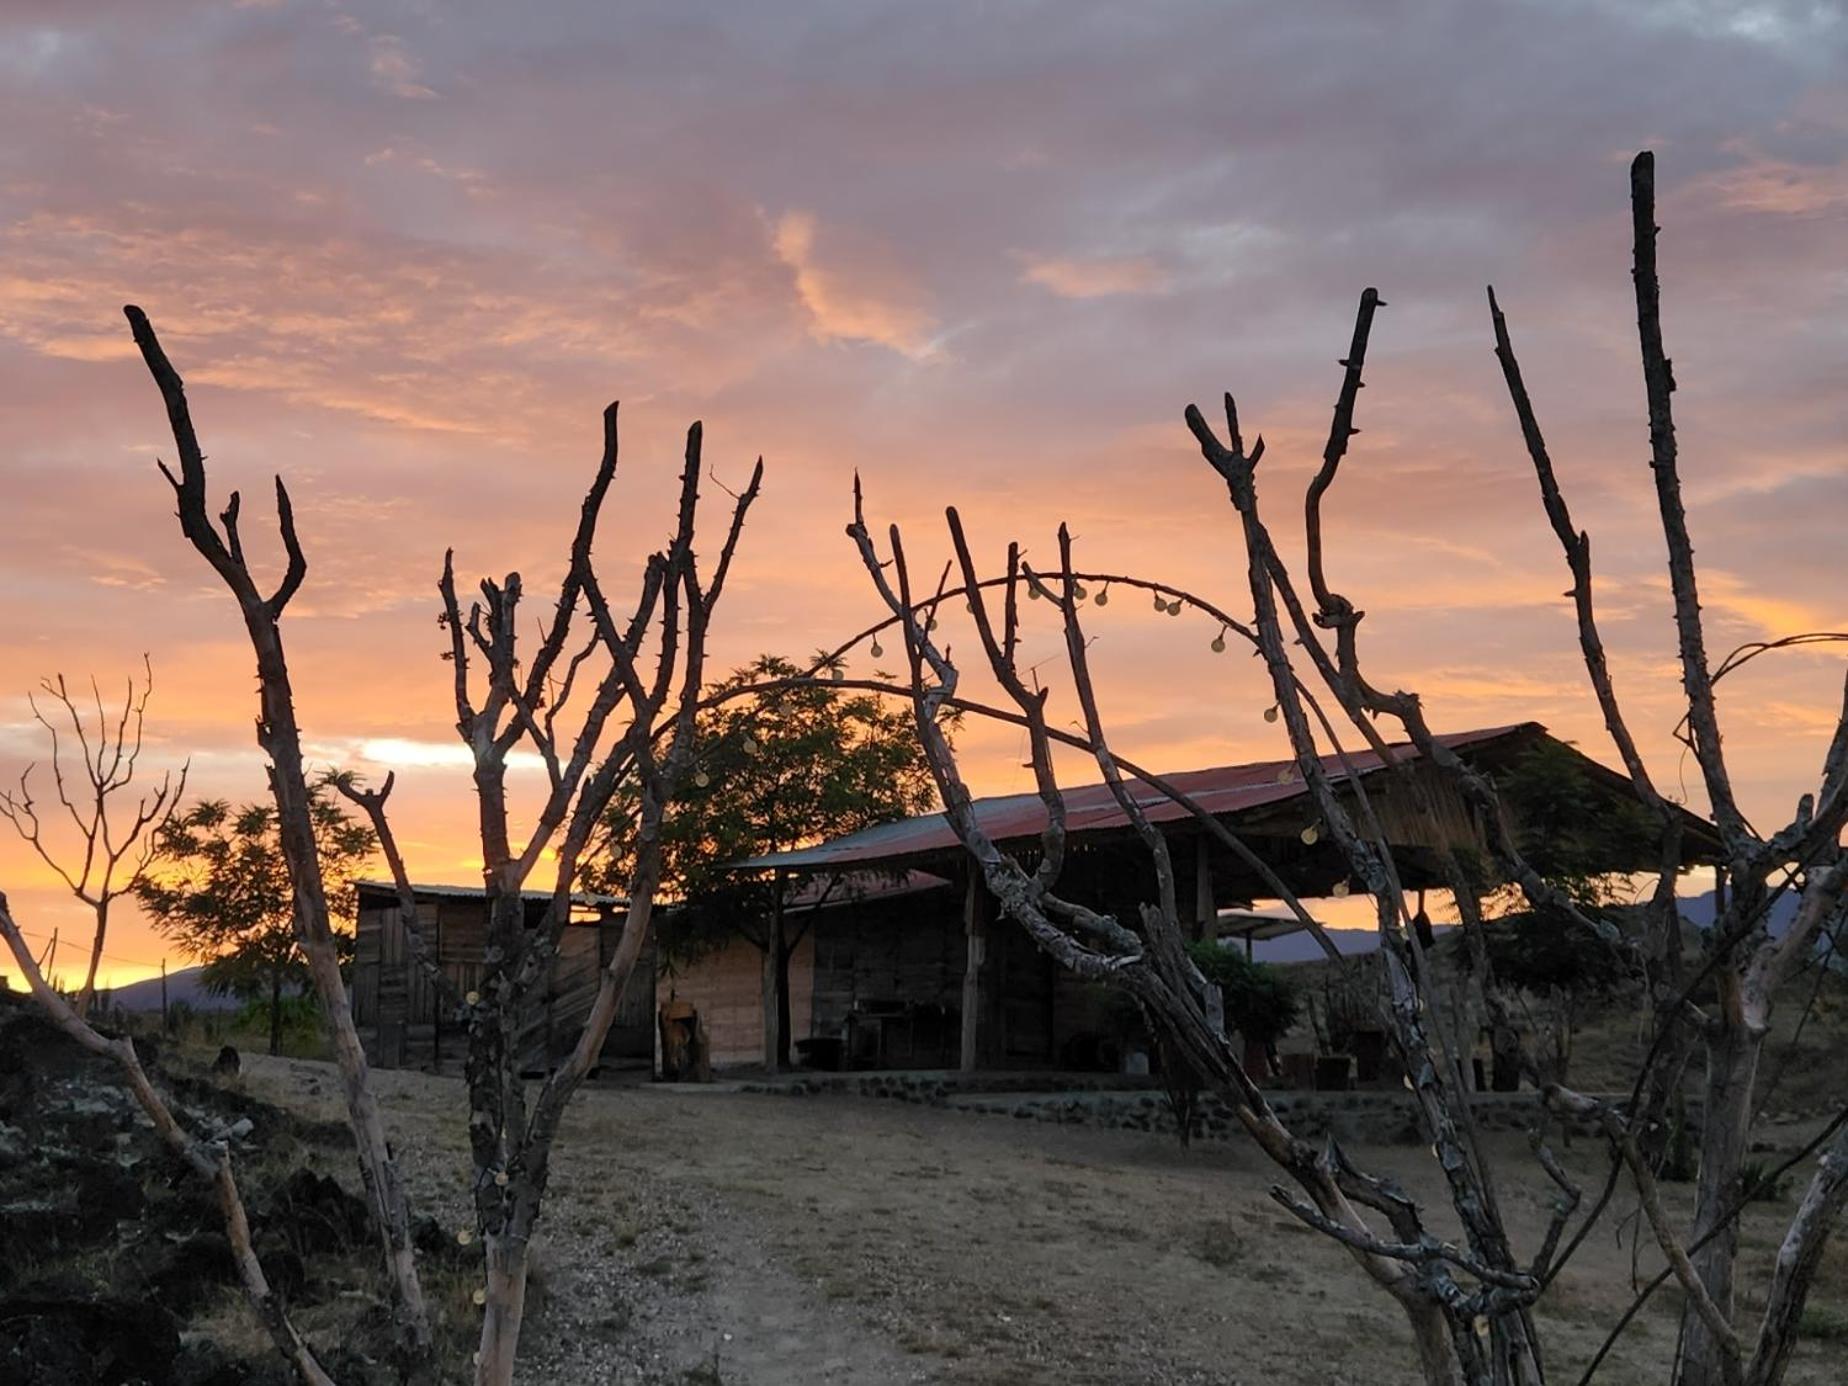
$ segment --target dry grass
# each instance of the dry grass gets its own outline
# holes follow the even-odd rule
[[[1164,1137],[1076,1129],[846,1098],[787,1098],[629,1088],[587,1091],[568,1117],[544,1223],[550,1302],[535,1320],[528,1381],[719,1380],[767,1386],[824,1381],[991,1383],[1387,1383],[1411,1379],[1409,1339],[1396,1308],[1365,1284],[1344,1253],[1279,1211],[1266,1194],[1276,1174],[1248,1145],[1200,1144],[1186,1152]],[[1538,1307],[1554,1374],[1572,1380],[1657,1260],[1624,1196]],[[419,1203],[466,1218],[463,1096],[457,1081],[386,1072],[380,1088]],[[1826,1256],[1790,1386],[1839,1382],[1848,1317],[1848,1247]],[[1671,1286],[1658,1293],[1600,1373],[1600,1383],[1659,1382],[1673,1353],[1680,1299]],[[1545,1224],[1552,1191],[1518,1136],[1489,1139],[1516,1246],[1532,1248]],[[1433,1166],[1421,1148],[1358,1148],[1363,1166],[1398,1179],[1430,1210],[1434,1231],[1454,1235]],[[1742,1321],[1794,1203],[1751,1203],[1743,1219]],[[1561,1155],[1575,1176],[1594,1189],[1604,1169],[1602,1148],[1582,1139]],[[301,1099],[305,1065],[260,1065],[252,1081]],[[1793,1150],[1815,1126],[1810,1120],[1769,1126],[1777,1150]],[[625,1376],[600,1364],[656,1354],[662,1376]],[[1690,1188],[1670,1185],[1665,1196],[1676,1215],[1687,1216]],[[1826,1079],[1792,1073],[1797,1089],[1819,1092]],[[1817,1028],[1813,1043],[1840,1038],[1832,1026]]]

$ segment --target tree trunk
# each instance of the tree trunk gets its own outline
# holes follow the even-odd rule
[[[1422,1378],[1426,1386],[1465,1386],[1466,1378],[1456,1355],[1442,1310],[1434,1304],[1408,1301],[1401,1297],[1400,1302],[1410,1322],[1419,1359]]]
[[[789,966],[793,948],[779,944],[776,955],[778,960],[776,985],[777,995],[777,1029],[780,1045],[780,1063],[785,1068],[793,1068],[793,1028],[791,1014],[790,971]]]
[[[516,1351],[522,1325],[529,1263],[527,1238],[509,1233],[486,1236],[486,1299],[475,1374],[475,1386],[509,1386],[513,1379]]]
[[[271,980],[269,1010],[270,1023],[269,1030],[269,1055],[279,1057],[281,1050],[282,1008],[282,999],[281,995],[282,983],[281,972],[272,972]]]
[[[782,970],[780,963],[783,953],[780,919],[772,919],[767,928],[768,935],[763,953],[762,975],[763,1061],[766,1071],[773,1074],[781,1071],[784,1065],[785,1043],[782,1028],[785,1011],[779,994]]]
[[[1747,1386],[1779,1386],[1798,1336],[1798,1325],[1827,1244],[1829,1230],[1848,1201],[1848,1128],[1844,1128],[1818,1162],[1818,1167],[1779,1250],[1773,1278],[1752,1361],[1746,1377]]]
[[[1707,1038],[1707,1073],[1694,1221],[1687,1241],[1695,1244],[1725,1217],[1742,1192],[1742,1170],[1748,1142],[1756,1070],[1763,1034],[1743,1020],[1736,998],[1737,981],[1721,974],[1721,1018]],[[1740,1365],[1717,1339],[1690,1302],[1682,1317],[1682,1359],[1676,1386],[1731,1386],[1739,1380]],[[1738,1243],[1736,1219],[1690,1256],[1696,1274],[1722,1316],[1730,1322],[1734,1312],[1734,1274]]]
[[[95,904],[95,927],[90,956],[83,985],[75,1003],[75,1010],[79,1019],[86,1019],[94,998],[96,977],[102,959],[108,922],[110,897],[105,893]]]

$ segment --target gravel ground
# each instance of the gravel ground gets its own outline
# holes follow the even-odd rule
[[[561,1137],[540,1244],[536,1302],[523,1341],[524,1382],[796,1386],[800,1383],[1166,1383],[1193,1386],[1389,1383],[1414,1379],[1403,1320],[1330,1243],[1303,1228],[1266,1197],[1274,1174],[1249,1145],[1215,1143],[1184,1152],[1167,1136],[1071,1128],[849,1097],[667,1091],[642,1086],[589,1089],[578,1098]],[[458,1079],[392,1072],[377,1078],[416,1205],[459,1228],[468,1222],[463,1093]],[[1544,1299],[1541,1317],[1556,1376],[1571,1381],[1628,1298],[1634,1264],[1646,1276],[1657,1266],[1621,1204]],[[1598,1379],[1616,1386],[1661,1380],[1674,1348],[1676,1296],[1659,1294]],[[1552,1192],[1516,1136],[1491,1138],[1516,1245],[1533,1246]],[[332,1113],[338,1089],[322,1065],[258,1059],[248,1081],[272,1097]],[[1396,1176],[1429,1206],[1443,1206],[1425,1151],[1400,1145],[1354,1151],[1363,1167]],[[1793,1204],[1753,1205],[1743,1233],[1755,1285]],[[1843,1381],[1848,1346],[1806,1342],[1787,1381],[1796,1386]],[[1848,1322],[1848,1254],[1838,1240],[1826,1263],[1818,1307]],[[1563,1157],[1590,1184],[1602,1170],[1600,1150],[1582,1140]],[[1804,1123],[1778,1129],[1779,1144],[1799,1144]]]

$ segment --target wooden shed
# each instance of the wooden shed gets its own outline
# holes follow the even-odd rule
[[[350,996],[355,1022],[371,1063],[386,1068],[460,1069],[467,1039],[457,1014],[441,1003],[435,986],[410,955],[395,887],[389,883],[358,882],[357,926]],[[555,960],[542,1007],[530,1020],[521,1041],[521,1063],[530,1072],[546,1072],[574,1048],[598,989],[602,973],[617,949],[626,917],[626,901],[615,896],[577,896]],[[487,929],[487,898],[482,887],[415,885],[420,936],[458,992],[465,995],[479,986]],[[653,1065],[655,954],[651,939],[636,962],[601,1054],[604,1065]],[[540,927],[552,898],[549,892],[527,892],[524,900],[528,928]]]
[[[1091,1067],[1114,1022],[1110,995],[1064,971],[1000,914],[941,812],[878,826],[836,840],[733,864],[740,871],[782,872],[812,878],[820,907],[791,905],[785,927],[806,929],[790,961],[790,1026],[797,1043],[820,1040],[852,1066],[898,1068]],[[1243,839],[1305,900],[1343,894],[1349,867],[1328,833],[1319,831],[1314,803],[1293,761],[1282,760],[1177,772],[1167,778]],[[1408,889],[1442,888],[1438,847],[1486,851],[1481,827],[1449,778],[1404,744],[1390,748],[1421,783],[1418,793],[1383,761],[1364,749],[1324,760],[1324,771],[1353,808],[1356,777],[1364,782]],[[1253,918],[1248,907],[1270,894],[1251,868],[1205,832],[1189,810],[1143,787],[1138,800],[1167,840],[1181,892],[1180,911],[1196,937],[1293,929],[1293,922]],[[1092,784],[1065,792],[1069,845],[1059,893],[1132,922],[1155,888],[1149,855],[1106,785]],[[762,1061],[762,952],[738,941],[660,980],[660,996],[690,1003],[702,1013],[716,1065]],[[1531,723],[1444,735],[1441,740],[1462,758],[1491,774],[1544,744],[1576,761],[1593,790],[1628,800],[1627,780]],[[974,812],[991,838],[1031,862],[1046,815],[1036,792],[975,800]],[[1719,847],[1711,824],[1684,810],[1683,864],[1714,860]],[[1653,850],[1636,860],[1609,859],[1605,871],[1653,870]]]

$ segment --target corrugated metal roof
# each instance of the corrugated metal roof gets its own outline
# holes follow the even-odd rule
[[[732,862],[732,869],[820,870],[960,850],[960,843],[942,812],[880,825],[808,848]],[[1307,796],[1308,792],[1292,758],[1180,772],[1161,777],[1215,816],[1235,815]],[[1045,806],[1036,792],[976,799],[972,804],[978,824],[996,843],[1036,839],[1046,823]],[[1068,833],[1073,837],[1126,830],[1130,823],[1106,784],[1098,783],[1064,790]],[[1440,743],[1453,749],[1472,748],[1513,736],[1546,732],[1540,723],[1526,722],[1438,736]],[[1191,818],[1192,811],[1131,777],[1136,801],[1151,822],[1166,822]],[[1362,777],[1386,768],[1385,763],[1369,750],[1350,752],[1348,760]],[[1347,772],[1338,757],[1322,756],[1323,771],[1334,781],[1345,780]],[[1403,759],[1416,760],[1420,754],[1408,743],[1393,743],[1387,748]]]
[[[485,898],[485,887],[412,883],[412,891],[418,898],[441,899],[445,898],[481,900]],[[571,899],[573,905],[587,907],[610,905],[627,905],[627,898],[621,896],[574,892]],[[360,878],[352,883],[358,890],[390,895],[395,899],[397,888],[394,882]],[[540,902],[552,900],[552,891],[528,890],[522,892],[522,898],[527,901]]]

